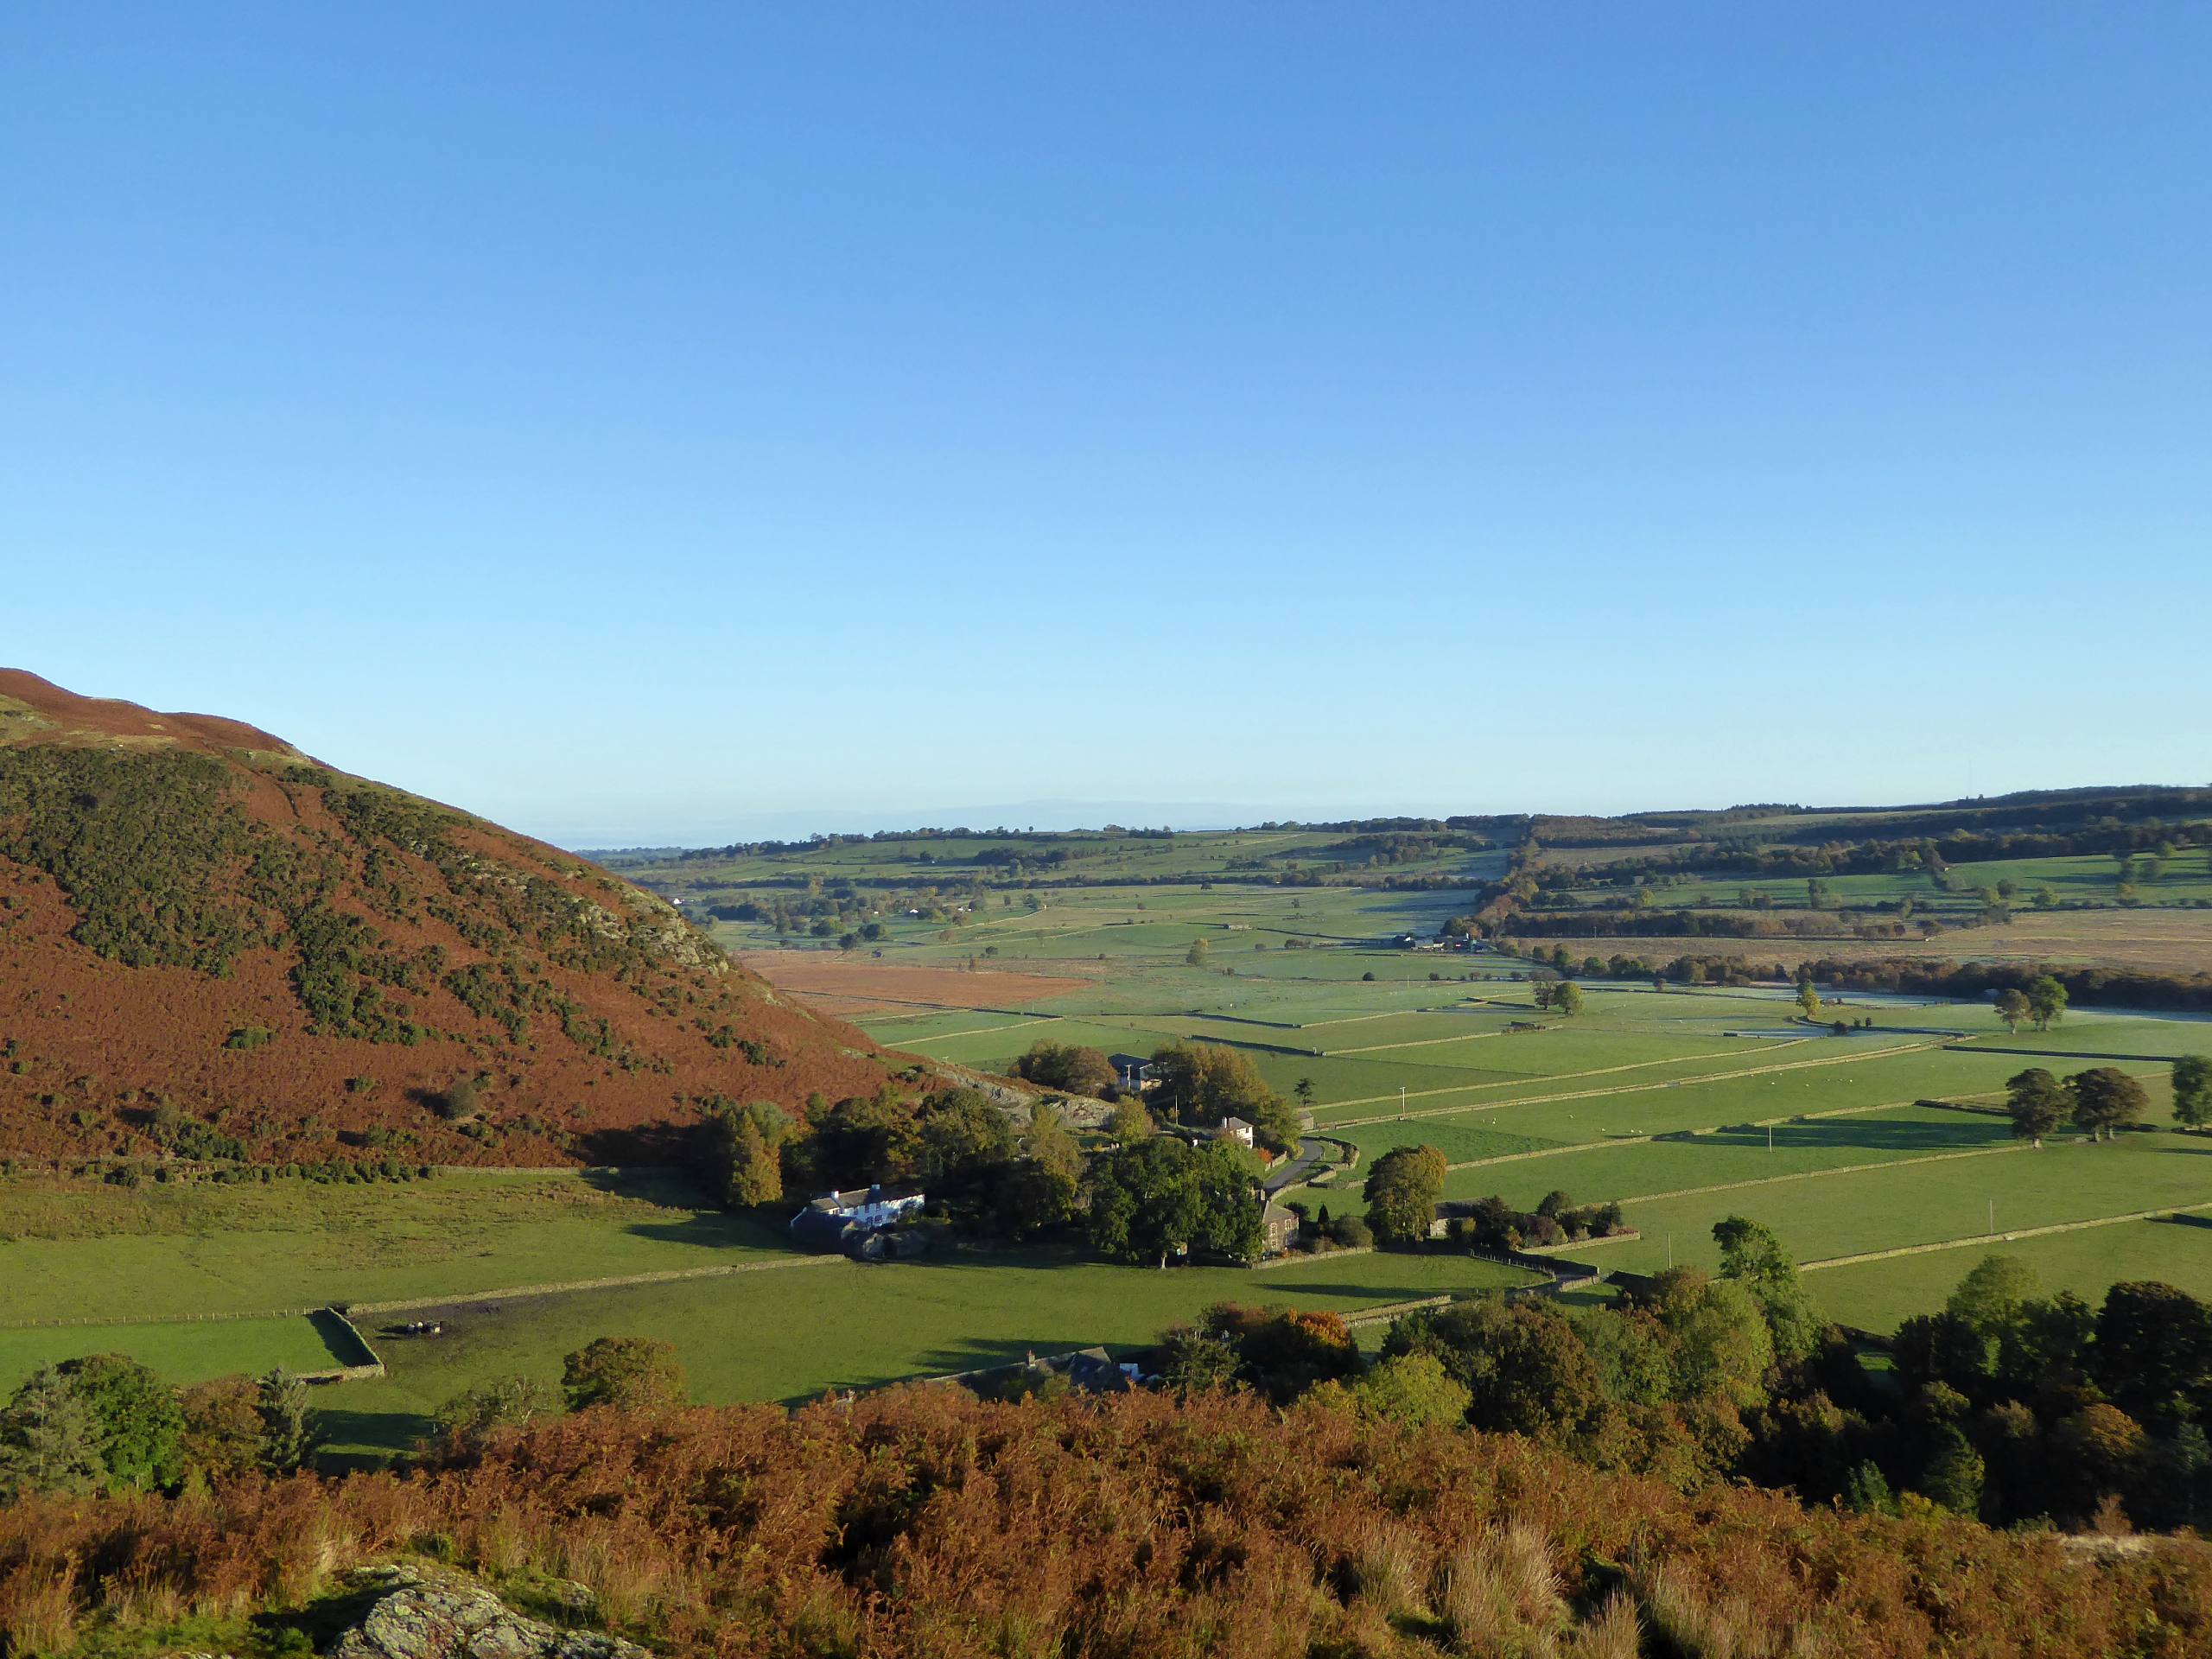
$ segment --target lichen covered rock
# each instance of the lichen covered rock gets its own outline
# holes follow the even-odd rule
[[[353,1577],[356,1590],[374,1598],[358,1623],[345,1630],[327,1649],[329,1659],[651,1659],[645,1649],[600,1632],[560,1629],[515,1611],[482,1586],[460,1575],[403,1565],[365,1569]]]

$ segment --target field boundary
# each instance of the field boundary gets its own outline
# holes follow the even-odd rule
[[[552,1282],[385,1300],[346,1303],[345,1311],[353,1313],[378,1314],[471,1302],[519,1300],[563,1294],[737,1275],[741,1274],[842,1263],[849,1259],[839,1254],[779,1255],[764,1261],[659,1270],[575,1281]]]
[[[1624,1205],[1707,1195],[1779,1183],[1906,1167],[1936,1162],[2022,1152],[2031,1149],[2020,1142],[1822,1168],[1619,1198],[1612,1201]]]
[[[1336,1121],[1323,1126],[1332,1130],[1383,1122],[1452,1116],[1461,1112],[1498,1109],[1637,1093],[1649,1089],[1682,1087],[1716,1083],[1934,1050],[1942,1046],[1925,1042],[1808,1060],[1799,1060],[1644,1084],[1618,1085],[1590,1090],[1528,1096],[1399,1114],[1387,1113],[1358,1119]],[[1427,1092],[1432,1094],[1458,1092],[1465,1089],[1504,1086],[1494,1084],[1449,1086]],[[1614,1071],[1642,1069],[1649,1065],[1681,1063],[1677,1061],[1658,1061],[1608,1069]],[[1573,1076],[1601,1075],[1596,1071]],[[1684,1060],[1712,1057],[1694,1055]]]
[[[1983,1245],[1996,1244],[2212,1210],[2212,1199],[2192,1204],[2162,1205],[2151,1210],[1964,1237],[1800,1262],[1800,1271],[1813,1271]]]
[[[386,1368],[380,1356],[344,1313],[331,1306],[315,1310],[308,1316],[311,1322],[327,1319],[338,1326],[340,1337],[365,1358],[353,1364],[297,1374],[302,1381],[315,1384],[378,1379],[386,1376]]]
[[[1590,1077],[1611,1075],[1671,1065],[1686,1064],[1747,1052],[1742,1050],[1707,1051],[1700,1053],[1590,1069],[1584,1071],[1553,1074],[1549,1081],[1570,1081]],[[1403,1098],[1416,1099],[1483,1089],[1524,1085],[1535,1078],[1511,1077],[1483,1083],[1445,1085],[1409,1094]],[[1315,1109],[1319,1112],[1389,1101],[1392,1096],[1379,1095],[1322,1103]],[[1383,1114],[1328,1125],[1332,1128],[1354,1127],[1376,1122],[1389,1121],[1397,1114]],[[1426,1110],[1419,1116],[1440,1116],[1472,1107],[1459,1106]],[[1488,1103],[1492,1106],[1521,1103],[1509,1101]],[[1540,1029],[1549,1030],[1559,1027],[1547,1027]],[[1531,1098],[1551,1098],[1562,1096],[1542,1096]]]
[[[27,1330],[77,1326],[118,1326],[288,1319],[331,1313],[344,1319],[348,1314],[378,1314],[476,1301],[505,1300],[585,1291],[734,1275],[746,1273],[832,1264],[849,1259],[840,1255],[791,1255],[742,1262],[707,1264],[686,1268],[664,1269],[574,1281],[554,1282],[368,1301],[344,1301],[287,1308],[104,1317],[96,1315],[0,1321],[0,1330]]]
[[[1709,1129],[1671,1130],[1552,1146],[1446,1165],[1447,1173],[1535,1159],[1664,1142],[1687,1144],[1720,1132],[1726,1125]],[[2001,1091],[1987,1091],[1948,1101],[1916,1099],[1826,1109],[1820,1111],[1747,1121],[1749,1128],[1767,1128],[1922,1106],[1939,1107],[1978,1116],[1990,1116],[1984,1109],[1965,1104],[1967,1101],[2001,1097]],[[1873,1166],[1870,1164],[1846,1166],[1854,1168]],[[1758,1178],[1777,1180],[1785,1177]]]
[[[1964,1040],[1943,1046],[1957,1052],[2063,1059],[2101,1059],[2113,1061],[2167,1065],[2182,1057],[2178,1055],[2122,1053],[2102,1052],[2023,1048],[2007,1046],[1983,1046],[1970,1037]]]

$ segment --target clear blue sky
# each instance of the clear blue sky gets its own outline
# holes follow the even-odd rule
[[[1388,4],[164,5],[16,0],[0,23],[0,658],[83,690],[252,719],[330,760],[575,843],[722,836],[1033,801],[1446,810],[1923,798],[2070,782],[2212,779],[2212,9],[2201,4]]]

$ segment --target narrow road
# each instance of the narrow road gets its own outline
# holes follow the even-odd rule
[[[1269,1195],[1306,1180],[1315,1168],[1331,1161],[1332,1148],[1325,1141],[1311,1137],[1301,1137],[1296,1156],[1270,1173],[1262,1182],[1264,1189]]]

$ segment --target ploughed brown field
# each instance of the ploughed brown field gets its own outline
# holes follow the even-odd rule
[[[901,1065],[855,1029],[817,1014],[730,961],[665,904],[572,855],[456,811],[326,769],[267,733],[232,721],[79,697],[22,671],[0,671],[0,1157],[68,1158],[155,1151],[157,1117],[214,1130],[266,1162],[394,1156],[404,1162],[534,1165],[661,1159],[713,1096],[785,1103],[874,1091]],[[152,840],[166,860],[141,891],[111,879]],[[475,1092],[466,1112],[451,1111],[449,1091],[466,1082]],[[96,842],[117,850],[103,860],[74,850]],[[203,907],[180,918],[178,892]]]
[[[1015,969],[961,969],[887,964],[813,950],[772,950],[741,953],[735,960],[778,987],[828,1012],[849,1015],[903,1007],[1019,1007],[1089,988],[1090,981],[1077,977]]]

